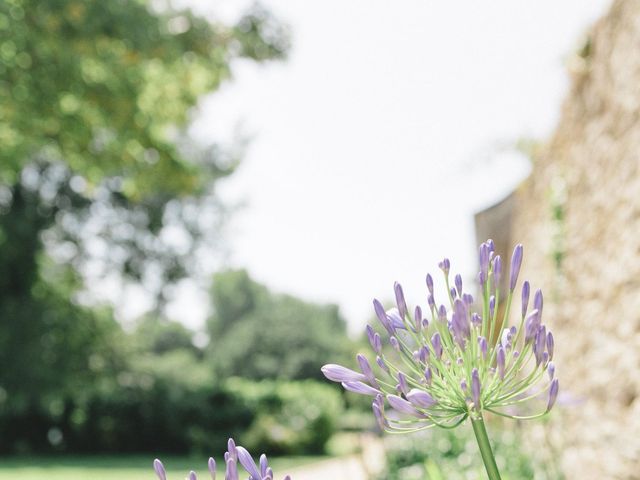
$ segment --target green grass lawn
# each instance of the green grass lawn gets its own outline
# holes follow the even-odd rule
[[[153,457],[140,455],[132,456],[75,456],[53,457],[14,457],[0,458],[0,480],[151,480],[156,479],[152,466]],[[168,477],[174,480],[183,480],[190,469],[194,469],[200,478],[205,479],[209,478],[207,470],[207,457],[182,457],[162,456],[162,460],[167,470]],[[287,469],[313,462],[320,461],[328,457],[279,457],[269,461],[278,478],[285,475]],[[224,478],[223,471],[219,469],[218,478]],[[215,460],[222,462],[222,457]]]

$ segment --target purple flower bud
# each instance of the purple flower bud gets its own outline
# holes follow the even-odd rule
[[[482,318],[478,313],[474,312],[471,317],[471,320],[472,324],[478,327],[480,327],[482,324]]]
[[[374,299],[373,302],[375,312],[378,319],[384,328],[388,331],[390,335],[394,335],[394,331],[392,327],[382,304],[376,299]]]
[[[419,360],[424,364],[426,364],[428,360],[429,354],[430,352],[428,347],[429,346],[423,345],[419,351]]]
[[[428,290],[431,295],[433,295],[434,291],[434,287],[433,280],[430,274],[427,274],[426,279],[426,283]]]
[[[519,351],[515,350],[514,349],[513,355],[513,359],[515,359],[519,357],[520,353]]]
[[[398,396],[394,395],[387,395],[387,400],[392,408],[398,412],[408,414],[414,416],[418,418],[425,418],[426,416],[420,412],[409,402]]]
[[[481,243],[479,250],[479,254],[480,270],[479,279],[482,286],[486,282],[488,275],[490,256],[490,249],[488,243]]]
[[[435,399],[428,393],[418,389],[411,389],[406,395],[408,401],[414,405],[420,408],[429,408],[437,403]]]
[[[510,290],[512,293],[515,289],[523,257],[523,248],[522,244],[517,244],[514,249],[512,255],[511,259],[510,278]]]
[[[210,473],[212,480],[215,480],[216,476],[216,463],[215,461],[211,456],[208,461],[208,469]]]
[[[550,330],[547,334],[546,344],[547,350],[549,354],[549,357],[550,361],[553,357],[554,349],[554,339],[551,331]]]
[[[253,479],[260,480],[262,477],[258,468],[250,454],[244,447],[238,446],[237,448],[238,460],[247,471]]]
[[[427,318],[423,318],[422,323],[422,327],[425,329],[427,329],[429,325],[429,320]]]
[[[260,464],[260,472],[263,477],[267,476],[268,464],[267,458],[265,454],[261,454],[259,462]]]
[[[438,265],[441,270],[446,274],[447,276],[450,270],[450,262],[448,258],[444,258]]]
[[[395,308],[390,308],[386,313],[388,321],[393,329],[400,329],[407,330],[404,322],[404,317],[400,317],[400,312]]]
[[[484,358],[486,358],[488,347],[488,346],[487,342],[485,338],[479,335],[478,340],[478,344],[483,357]]]
[[[549,355],[548,352],[544,351],[542,355],[542,359],[541,363],[544,365],[546,365],[549,359]]]
[[[322,367],[321,370],[325,377],[330,380],[335,382],[339,382],[366,381],[366,376],[360,373],[345,367],[339,365],[333,364],[327,364]]]
[[[211,480],[216,480],[216,461],[212,458],[214,457],[209,457],[209,461],[207,463],[207,467],[209,467],[209,472],[211,475]]]
[[[428,300],[428,304],[431,310],[435,308],[435,302],[433,294],[429,294],[427,300]]]
[[[472,295],[467,293],[465,293],[462,295],[462,299],[465,304],[468,307],[470,307],[473,303],[474,300]]]
[[[358,394],[369,395],[374,396],[381,393],[380,391],[364,383],[360,382],[341,382],[344,389]]]
[[[427,385],[431,385],[432,379],[432,372],[430,368],[428,367],[427,367],[424,372],[424,377]]]
[[[447,320],[447,311],[445,306],[443,305],[442,304],[439,308],[438,313],[438,319],[444,322],[445,321]]]
[[[166,480],[166,474],[165,469],[162,463],[159,459],[155,459],[153,462],[154,471],[159,478],[161,480]]]
[[[550,380],[553,380],[555,375],[555,365],[553,362],[549,362],[547,366],[547,371]]]
[[[229,458],[234,459],[232,460],[237,461],[237,450],[235,442],[233,438],[229,438],[228,441],[228,446],[227,451],[229,454]]]
[[[464,364],[464,361],[462,357],[458,357],[456,361],[457,365],[461,365],[460,366]]]
[[[362,372],[371,386],[375,388],[380,388],[369,363],[366,357],[361,354],[357,354],[357,360],[360,366]]]
[[[495,247],[494,242],[492,239],[488,239],[486,242],[487,245],[490,253],[494,252],[495,251]]]
[[[481,407],[480,400],[481,386],[479,377],[479,373],[476,367],[472,371],[471,379],[472,385],[471,384],[472,393],[472,397],[475,408],[479,411]]]
[[[533,308],[537,310],[540,317],[541,317],[542,313],[543,303],[543,296],[542,292],[539,288],[535,293],[534,295],[533,304]]]
[[[402,372],[398,372],[397,378],[398,378],[400,392],[406,395],[409,390],[408,384],[407,382],[406,375]]]
[[[464,349],[464,340],[469,338],[470,330],[470,322],[466,305],[461,300],[457,299],[454,302],[454,310],[452,316],[452,328],[455,339],[460,346]]]
[[[451,286],[450,293],[451,298],[456,298],[457,294],[456,288],[452,287]]]
[[[522,317],[523,319],[526,315],[528,305],[530,290],[530,285],[528,281],[524,281],[523,285],[522,286]]]
[[[510,330],[505,328],[502,333],[500,341],[500,344],[506,349],[504,350],[509,350],[511,346],[511,335]]]
[[[492,264],[492,268],[494,280],[494,283],[497,289],[498,287],[499,289],[502,270],[502,265],[501,258],[498,254],[494,259]]]
[[[493,295],[491,295],[489,299],[489,315],[491,320],[494,316],[495,308],[495,301],[496,303],[495,296]]]
[[[272,467],[267,467],[266,473],[267,479],[262,479],[265,480],[273,480],[274,476],[273,471],[271,468]],[[283,480],[291,480],[290,476],[288,475],[286,476],[285,476]]]
[[[226,462],[226,469],[225,480],[238,480],[238,474],[236,460],[230,456]]]
[[[435,356],[439,359],[441,358],[443,351],[442,343],[440,335],[437,331],[431,338],[431,342]]]
[[[394,289],[396,300],[396,302],[401,319],[404,320],[407,314],[407,307],[403,291],[401,286],[398,282],[394,282]]]
[[[536,364],[539,365],[543,360],[543,355],[546,344],[546,327],[542,324],[538,329],[536,335],[535,342],[533,348],[536,358]]]
[[[389,368],[384,361],[380,356],[377,356],[376,358],[376,362],[380,368],[384,370],[385,372],[389,374],[390,372]]]
[[[500,345],[499,344],[497,351],[496,358],[496,362],[500,379],[503,380],[505,375],[505,365],[506,357],[504,348]]]
[[[373,328],[369,325],[367,323],[366,328],[366,332],[368,340],[374,350],[375,350],[374,342],[374,338],[375,332]]]
[[[416,305],[414,314],[415,330],[416,332],[420,331],[422,326],[422,311],[420,307],[421,306],[417,306]]]
[[[197,480],[197,476],[195,472],[194,471],[190,471],[188,477],[189,480]]]
[[[374,402],[372,405],[372,409],[377,422],[381,430],[386,430],[389,426],[388,422],[384,416],[383,412],[379,406],[379,405]]]
[[[461,297],[462,295],[462,278],[460,274],[456,274],[454,279],[455,287],[457,291],[457,296]]]
[[[463,392],[466,392],[468,387],[465,379],[463,379],[460,383],[461,388]]]
[[[400,352],[401,348],[399,343],[396,337],[395,336],[391,336],[389,340],[390,344],[396,351]]]
[[[538,310],[534,310],[530,312],[525,320],[525,343],[528,343],[533,340],[537,332],[539,324],[539,319]]]
[[[551,381],[551,385],[549,391],[549,396],[547,408],[547,411],[550,411],[553,406],[554,405],[558,395],[559,387],[559,382],[557,378]]]

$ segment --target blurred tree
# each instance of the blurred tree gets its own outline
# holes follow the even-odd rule
[[[221,213],[213,188],[215,181],[232,173],[238,161],[237,152],[214,145],[203,149],[188,143],[185,134],[191,111],[203,95],[215,91],[230,74],[230,63],[240,57],[260,62],[283,57],[287,48],[287,33],[266,10],[254,5],[235,25],[213,24],[187,11],[159,10],[143,0],[4,0],[0,2],[0,398],[23,403],[46,401],[48,395],[61,395],[108,364],[101,352],[120,345],[112,337],[122,333],[107,309],[102,313],[79,305],[75,294],[91,279],[112,275],[125,276],[155,289],[161,306],[167,287],[195,265],[194,256],[199,241],[212,241]],[[158,338],[153,348],[169,348]]]
[[[210,337],[209,354],[217,375],[224,376],[236,375],[254,379],[273,378],[292,379],[321,378],[320,368],[324,363],[335,362],[347,356],[350,350],[346,332],[346,324],[336,305],[321,305],[305,302],[289,295],[275,294],[251,279],[245,270],[233,270],[215,274],[211,291],[214,313],[207,323]]]
[[[139,200],[146,196],[194,194],[207,188],[212,180],[229,173],[233,167],[214,158],[196,158],[181,151],[176,143],[177,132],[188,123],[190,110],[202,95],[215,90],[230,74],[229,64],[234,58],[245,57],[258,61],[282,57],[287,47],[287,36],[267,11],[255,6],[234,26],[213,24],[186,11],[155,11],[143,0],[106,1],[99,0],[4,0],[0,6],[0,176],[6,183],[14,183],[20,170],[37,155],[46,153],[47,158],[64,162],[72,172],[86,180],[88,191],[94,191],[106,177],[118,177],[120,194],[130,200]]]

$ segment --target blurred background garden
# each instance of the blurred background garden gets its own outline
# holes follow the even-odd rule
[[[328,362],[355,366],[355,354],[368,348],[363,326],[374,319],[371,298],[391,299],[393,281],[402,281],[410,298],[426,299],[424,277],[446,255],[468,285],[475,281],[478,242],[492,237],[503,256],[518,242],[525,244],[524,276],[545,291],[545,320],[557,333],[557,366],[564,390],[555,412],[536,425],[487,419],[504,479],[640,479],[640,69],[640,1],[445,2],[296,1],[192,0],[0,0],[0,479],[153,479],[152,458],[161,457],[173,478],[183,478],[191,467],[204,474],[208,456],[220,457],[230,436],[256,454],[267,452],[279,477],[290,472],[295,480],[323,478],[456,480],[486,478],[470,428],[403,436],[381,436],[367,402],[324,380],[319,368]]]

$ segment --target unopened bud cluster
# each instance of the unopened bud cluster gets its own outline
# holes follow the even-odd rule
[[[240,476],[238,468],[238,463],[246,470],[249,475],[249,480],[274,480],[274,475],[272,470],[268,465],[267,458],[264,454],[260,457],[258,465],[253,459],[250,453],[244,448],[236,445],[233,439],[229,439],[228,444],[228,450],[224,453],[225,467],[225,480],[239,480]],[[153,463],[154,469],[160,480],[167,480],[166,473],[164,466],[160,460],[156,459]],[[216,479],[216,462],[213,458],[209,458],[208,467],[212,480]],[[191,471],[186,479],[191,480],[197,480],[197,476],[195,472]],[[283,480],[291,480],[288,474]],[[246,478],[243,473],[242,478]]]
[[[552,333],[542,324],[543,296],[539,289],[533,294],[532,309],[529,309],[530,284],[523,281],[521,293],[522,308],[518,326],[509,324],[510,311],[523,256],[523,245],[517,245],[512,253],[507,293],[503,295],[500,288],[503,271],[501,256],[495,255],[493,241],[489,240],[479,247],[480,271],[477,275],[482,297],[476,308],[472,294],[463,291],[462,278],[457,274],[450,284],[450,262],[447,258],[438,264],[443,273],[447,291],[445,304],[436,304],[432,275],[426,275],[427,305],[424,310],[419,306],[409,310],[400,284],[394,284],[396,307],[386,310],[378,299],[373,302],[376,315],[382,327],[381,334],[368,324],[367,335],[376,356],[374,363],[361,354],[357,356],[360,372],[333,363],[321,368],[327,379],[341,383],[345,390],[374,397],[372,408],[380,427],[385,431],[406,432],[437,426],[452,429],[469,417],[476,418],[485,410],[510,418],[525,419],[541,417],[552,408],[557,397],[559,385],[553,364],[554,342]],[[537,414],[516,415],[539,397],[547,401]],[[499,315],[500,305],[504,305],[504,313]],[[378,365],[376,374],[372,365]]]

